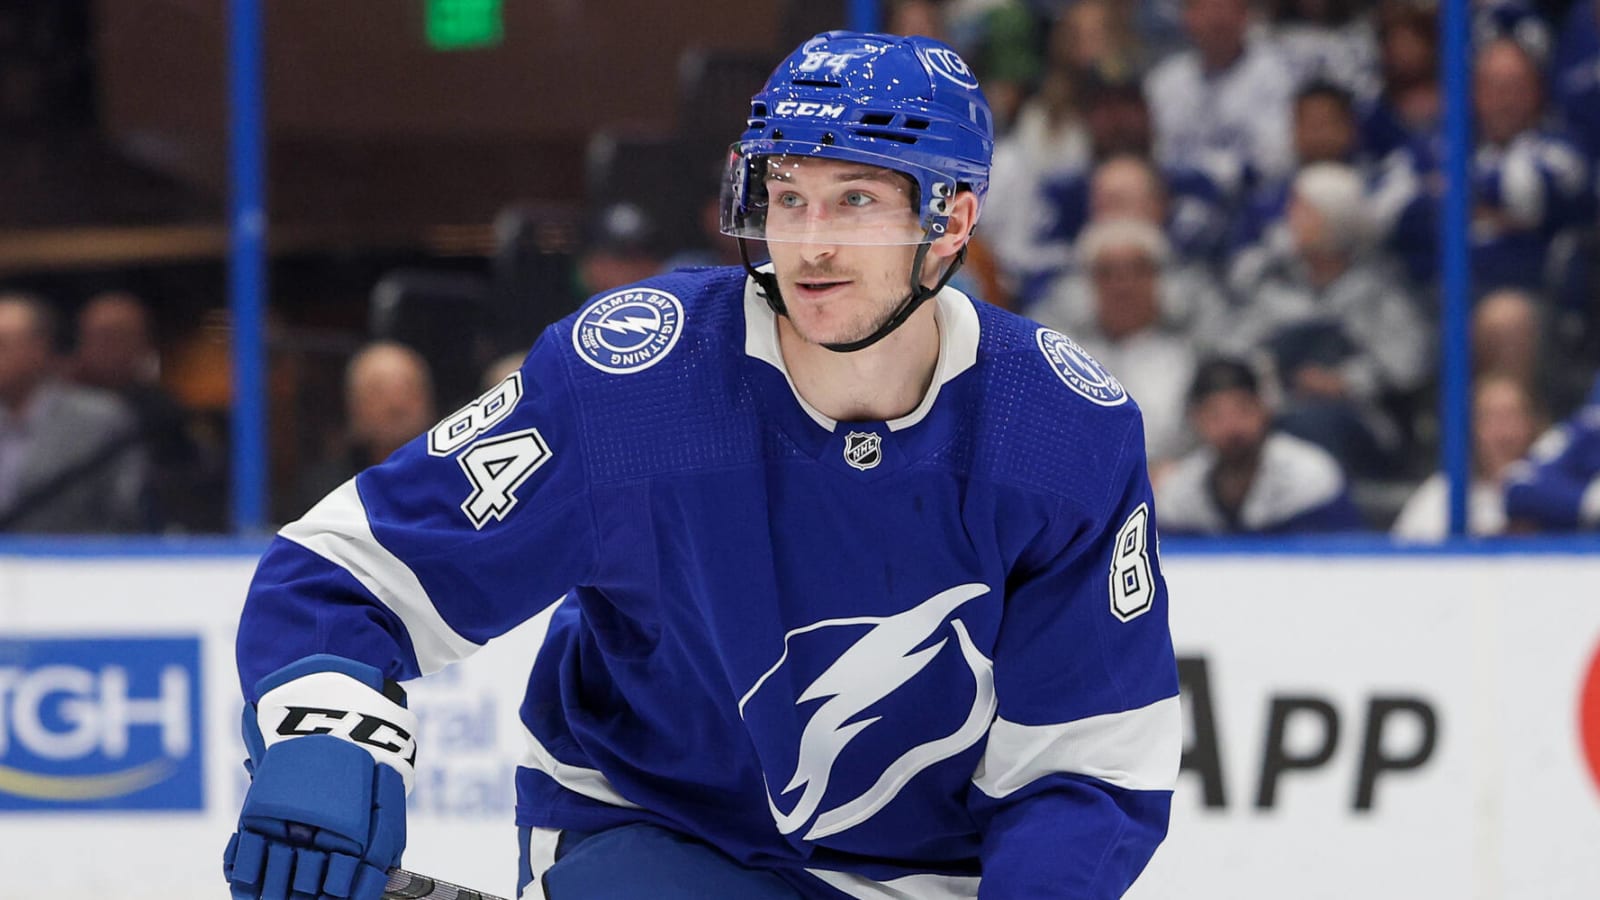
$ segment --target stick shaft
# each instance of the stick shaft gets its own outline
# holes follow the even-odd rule
[[[403,870],[398,868],[389,869],[384,895],[385,900],[503,900],[495,896]]]

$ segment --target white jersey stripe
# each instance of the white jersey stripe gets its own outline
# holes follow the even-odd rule
[[[641,809],[638,805],[624,798],[600,771],[560,762],[524,724],[523,730],[528,742],[528,751],[521,763],[523,767],[546,774],[559,785],[570,791],[610,805],[631,809]]]
[[[906,876],[883,882],[872,881],[864,877],[843,872],[817,869],[805,869],[808,873],[847,895],[864,900],[977,900],[980,880],[977,876],[952,876],[933,874],[921,874]]]
[[[300,545],[350,573],[402,621],[412,642],[422,674],[430,674],[474,653],[480,646],[461,636],[445,622],[413,571],[378,542],[372,531],[353,478],[325,497],[300,519],[285,526],[278,535]]]
[[[562,833],[559,829],[532,827],[529,831],[527,845],[524,850],[533,879],[519,896],[519,900],[547,900],[547,895],[543,885],[544,875],[555,863],[556,852]]]
[[[996,799],[1006,797],[1040,778],[1059,773],[1086,775],[1129,790],[1174,790],[1179,767],[1182,726],[1179,698],[1175,695],[1140,708],[1053,725],[1037,726],[1021,725],[997,718],[990,730],[986,751],[973,780],[978,789]]]

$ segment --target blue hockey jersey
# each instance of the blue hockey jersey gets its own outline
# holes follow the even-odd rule
[[[1066,337],[945,288],[935,301],[942,343],[935,379],[920,407],[894,422],[833,422],[793,390],[778,349],[776,320],[739,268],[674,272],[597,299],[542,335],[519,372],[284,528],[260,562],[240,625],[238,657],[247,697],[259,677],[303,655],[325,651],[364,661],[401,680],[439,670],[564,597],[533,667],[521,715],[532,748],[517,775],[518,825],[590,831],[641,820],[689,834],[750,865],[771,868],[811,898],[976,897],[1012,898],[1121,896],[1164,837],[1181,747],[1176,674],[1138,411],[1119,384]]]
[[[1551,429],[1536,442],[1527,459],[1517,462],[1508,470],[1505,481],[1506,514],[1509,519],[1549,531],[1593,530],[1600,527],[1600,380],[1596,380],[1586,403],[1566,421]]]

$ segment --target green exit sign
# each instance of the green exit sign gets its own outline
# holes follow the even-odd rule
[[[475,49],[495,46],[501,43],[503,36],[503,19],[502,0],[426,0],[426,35],[429,46],[434,50],[445,51]]]

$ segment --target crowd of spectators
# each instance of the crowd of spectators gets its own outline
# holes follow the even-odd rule
[[[887,29],[947,39],[981,70],[999,125],[991,191],[960,286],[1071,335],[1125,384],[1144,410],[1151,470],[1165,533],[1252,534],[1390,530],[1405,540],[1435,540],[1446,534],[1447,482],[1437,471],[1438,225],[1444,181],[1437,6],[1425,0],[894,0],[885,4]],[[1600,361],[1600,1],[1477,0],[1473,5],[1471,220],[1473,427],[1470,531],[1480,535],[1600,526],[1600,389],[1590,392]],[[56,340],[50,304],[22,294],[0,297],[0,531],[184,530],[216,519],[185,505],[218,494],[220,449],[193,434],[176,402],[161,389],[148,315],[137,297],[112,292],[82,304],[73,340]],[[345,429],[280,492],[279,515],[292,515],[426,426],[453,398],[429,356],[373,333],[344,371]],[[673,242],[647,206],[612,200],[592,207],[564,283],[540,298],[546,322],[590,295],[681,264],[738,264],[737,248],[715,234],[716,195],[707,192],[694,220],[706,234]],[[486,386],[518,364],[517,351],[484,366]],[[78,416],[60,447],[52,426]]]
[[[996,265],[989,298],[1074,336],[1128,387],[1147,415],[1147,441],[1164,531],[1215,534],[1388,530],[1406,539],[1435,540],[1447,532],[1447,482],[1438,471],[1439,217],[1445,188],[1438,8],[1425,0],[1183,0],[968,3],[946,2],[946,36],[983,66],[1032,53],[1036,65],[1014,105],[1004,106],[991,197],[978,231]],[[1470,263],[1474,392],[1470,531],[1482,535],[1584,526],[1600,520],[1599,460],[1584,470],[1585,397],[1600,365],[1600,280],[1596,177],[1600,169],[1600,1],[1478,0],[1472,4]],[[1044,38],[1029,47],[964,26],[975,7],[1033,15]],[[1512,503],[1559,469],[1565,480],[1560,503]],[[1550,417],[1568,420],[1548,437],[1532,446]],[[1029,71],[1012,59],[1002,71]]]

